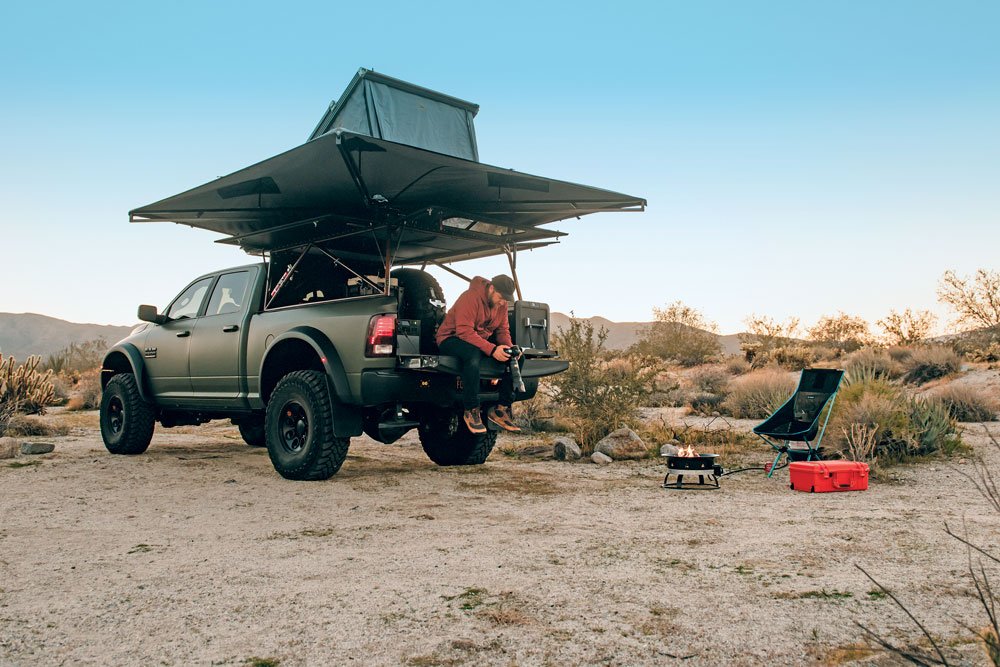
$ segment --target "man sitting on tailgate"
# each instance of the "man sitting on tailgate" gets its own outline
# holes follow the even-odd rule
[[[471,433],[486,433],[486,428],[482,422],[478,391],[480,383],[480,363],[484,357],[491,357],[501,363],[507,363],[511,357],[504,349],[512,346],[508,320],[507,302],[514,302],[514,281],[508,276],[501,274],[489,281],[479,276],[473,278],[469,288],[461,294],[446,315],[437,332],[436,341],[442,354],[458,358],[462,364],[464,422]],[[500,404],[490,408],[486,416],[491,422],[508,431],[517,432],[521,430],[512,422],[513,384],[510,373],[504,373],[499,386]]]

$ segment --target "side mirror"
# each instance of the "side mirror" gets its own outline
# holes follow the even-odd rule
[[[140,305],[138,308],[138,319],[141,321],[150,322],[159,325],[161,325],[171,320],[165,315],[158,314],[156,307],[151,305]]]

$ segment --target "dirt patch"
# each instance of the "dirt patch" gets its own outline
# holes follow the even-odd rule
[[[439,469],[428,461],[412,435],[389,447],[358,437],[340,474],[323,483],[283,481],[272,469],[265,451],[245,446],[235,429],[223,423],[158,431],[145,456],[113,457],[103,449],[93,412],[46,417],[64,420],[70,435],[53,439],[57,450],[29,468],[0,467],[0,664],[244,664],[271,659],[283,665],[324,664],[354,658],[369,664],[787,664],[892,663],[862,642],[856,620],[898,641],[919,641],[919,630],[853,566],[861,565],[908,604],[932,632],[976,661],[982,655],[959,624],[984,625],[969,595],[965,549],[942,532],[945,520],[994,545],[1000,535],[998,520],[961,474],[972,467],[961,459],[894,468],[894,484],[876,483],[865,493],[807,494],[787,490],[787,469],[768,480],[758,470],[724,478],[719,492],[683,492],[660,489],[665,467],[656,459],[603,466],[494,454],[484,467]],[[997,460],[976,427],[964,434],[973,447]],[[764,447],[741,456],[758,465],[771,458]]]

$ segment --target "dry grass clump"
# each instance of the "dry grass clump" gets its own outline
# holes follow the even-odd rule
[[[729,384],[729,392],[721,407],[723,412],[737,418],[766,418],[793,394],[797,381],[786,372],[771,368],[766,368],[735,379]]]
[[[908,358],[904,363],[906,371],[902,379],[908,383],[919,385],[959,371],[961,367],[961,358],[952,348],[940,346],[924,346],[912,350]]]
[[[752,367],[750,362],[743,355],[731,355],[724,360],[724,367],[731,375],[736,376],[743,375],[749,372]]]
[[[60,436],[67,435],[69,431],[68,427],[51,423],[38,417],[19,414],[15,414],[10,419],[7,425],[5,434],[8,436],[20,436],[24,437],[39,436]]]
[[[727,390],[729,383],[732,378],[728,371],[724,367],[713,365],[703,366],[693,371],[689,376],[690,382],[697,391],[712,394],[725,394]]]
[[[868,376],[889,379],[896,379],[903,375],[904,368],[901,362],[894,359],[887,350],[868,348],[864,348],[851,353],[844,357],[842,365],[848,377]],[[905,358],[909,358],[909,350],[907,350]]]
[[[939,402],[945,407],[953,419],[962,422],[978,422],[993,421],[996,417],[998,409],[997,401],[990,395],[974,387],[951,384],[935,391],[931,396],[932,400]]]

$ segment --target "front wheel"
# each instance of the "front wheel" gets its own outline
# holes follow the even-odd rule
[[[323,373],[315,371],[297,371],[288,374],[279,381],[267,405],[265,424],[266,445],[273,466],[283,477],[293,480],[322,480],[330,478],[340,469],[347,455],[350,439],[334,436],[331,396],[327,378]]]
[[[482,434],[474,434],[465,426],[460,410],[437,410],[421,418],[419,429],[419,436],[424,451],[433,462],[441,466],[468,465],[479,465],[486,461],[496,443],[497,433],[490,430]]]
[[[135,376],[131,373],[120,373],[111,378],[103,391],[100,409],[100,423],[102,438],[109,452],[122,455],[136,455],[144,453],[150,444],[155,424],[155,411],[152,405],[142,399]]]

